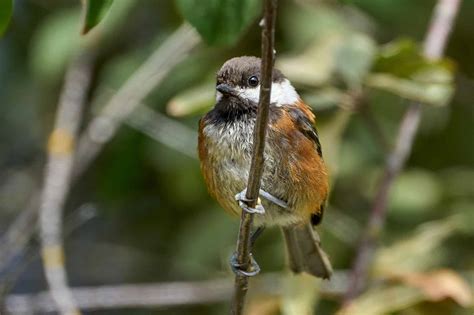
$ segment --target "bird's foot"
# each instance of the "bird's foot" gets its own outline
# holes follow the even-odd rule
[[[261,188],[259,192],[259,193],[261,197],[262,197],[271,202],[281,207],[286,209],[288,208],[288,204],[284,201],[263,190]]]
[[[246,197],[246,193],[247,189],[244,189],[243,191],[235,195],[235,199],[239,202],[239,206],[245,211],[248,213],[253,214],[265,214],[265,210],[261,203],[261,202],[260,198],[257,199],[257,203],[255,207],[256,208],[253,208],[248,205],[251,201]]]
[[[251,277],[255,276],[260,272],[260,268],[259,266],[253,257],[251,253],[250,252],[249,258],[250,256],[250,264],[249,268],[245,269],[243,269],[243,265],[238,262],[237,255],[238,254],[234,253],[231,258],[230,261],[230,265],[232,270],[236,275],[241,276]]]

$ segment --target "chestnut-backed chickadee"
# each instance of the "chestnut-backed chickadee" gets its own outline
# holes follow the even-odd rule
[[[264,168],[260,192],[262,213],[255,215],[254,224],[261,227],[275,225],[282,227],[288,249],[290,268],[295,272],[306,272],[322,278],[329,278],[332,272],[331,265],[327,256],[321,248],[319,237],[312,227],[321,221],[328,192],[328,174],[322,158],[322,151],[317,131],[314,127],[315,117],[308,106],[303,102],[291,84],[279,70],[274,69],[272,75],[272,83],[268,125],[264,156]],[[200,121],[198,148],[202,172],[210,193],[228,213],[239,215],[242,210],[242,202],[249,174],[253,144],[253,134],[259,98],[261,60],[259,58],[243,56],[228,60],[217,73],[216,104]]]

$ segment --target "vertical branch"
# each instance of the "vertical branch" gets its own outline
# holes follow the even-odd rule
[[[394,181],[403,168],[410,153],[418,128],[421,116],[421,103],[412,103],[406,111],[399,128],[395,147],[388,157],[378,190],[375,197],[368,224],[367,231],[360,245],[352,270],[349,287],[344,300],[344,304],[346,305],[359,294],[363,288],[368,275],[368,271],[373,259],[378,239],[384,226],[386,214],[387,202],[389,191]],[[437,59],[441,57],[446,46],[447,41],[455,20],[461,1],[462,0],[438,0],[423,46],[423,54],[430,59]]]
[[[257,203],[259,193],[261,177],[263,172],[264,164],[264,152],[266,131],[268,120],[272,80],[272,75],[274,60],[274,39],[276,15],[277,0],[264,0],[264,15],[262,33],[262,45],[261,82],[259,100],[256,122],[254,130],[254,140],[252,160],[248,180],[246,196],[247,200],[250,200],[249,207],[254,208]],[[250,263],[250,232],[253,220],[253,214],[242,211],[239,233],[237,243],[237,253],[236,257],[239,265],[248,270]],[[243,309],[248,288],[248,277],[241,275],[236,275],[235,282],[235,289],[231,308],[232,314],[237,315],[242,314]]]
[[[49,137],[48,146],[48,159],[45,172],[45,177],[41,194],[39,214],[39,223],[42,259],[44,271],[51,295],[60,314],[80,314],[67,283],[67,277],[64,260],[64,251],[62,237],[62,210],[69,190],[75,151],[75,145],[83,110],[91,80],[92,62],[92,56],[84,52],[73,59],[67,71],[63,89],[60,98],[54,128]]]

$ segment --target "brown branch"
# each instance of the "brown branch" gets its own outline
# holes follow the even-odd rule
[[[43,187],[41,194],[39,212],[39,224],[41,248],[43,267],[50,292],[58,310],[62,314],[80,314],[67,283],[67,276],[64,263],[64,251],[62,237],[62,210],[69,190],[74,158],[75,145],[78,134],[84,105],[86,101],[88,89],[91,82],[92,62],[93,58],[85,51],[78,54],[72,61],[67,71],[64,85],[59,102],[54,128],[49,137],[48,148],[48,156]]]
[[[256,206],[259,194],[261,177],[263,172],[266,131],[268,120],[272,80],[272,74],[274,62],[274,39],[276,15],[277,0],[264,0],[264,13],[262,33],[261,83],[257,116],[254,131],[254,140],[252,160],[250,168],[246,194],[246,198],[250,201],[248,206],[252,208]],[[240,226],[237,244],[236,254],[237,262],[244,270],[248,270],[250,266],[250,232],[253,220],[253,214],[242,211]],[[236,275],[235,280],[235,288],[231,308],[232,315],[238,315],[242,314],[244,306],[246,294],[248,289],[248,277],[241,275]]]
[[[183,282],[136,284],[109,285],[93,287],[72,288],[73,296],[82,310],[86,311],[113,309],[138,308],[151,308],[158,309],[191,305],[198,305],[225,302],[232,296],[233,286],[229,277],[224,278],[193,282]],[[7,314],[42,314],[55,311],[55,306],[47,291],[33,294],[14,294],[7,296],[4,309]],[[284,295],[284,283],[289,275],[267,273],[252,282],[252,291],[259,294],[272,295]],[[336,271],[333,275],[331,281],[322,283],[321,294],[329,298],[334,298],[343,294],[347,285],[347,275],[345,271]]]
[[[359,294],[365,285],[369,269],[372,263],[378,240],[385,223],[388,194],[392,184],[403,168],[410,153],[418,128],[421,116],[421,103],[412,103],[405,113],[399,127],[396,143],[394,149],[388,157],[378,190],[375,197],[368,224],[367,231],[362,240],[353,266],[349,288],[344,300],[344,305],[346,305]],[[438,0],[427,34],[423,47],[423,52],[426,57],[430,59],[437,59],[441,57],[446,46],[447,41],[455,20],[460,4],[461,0]]]

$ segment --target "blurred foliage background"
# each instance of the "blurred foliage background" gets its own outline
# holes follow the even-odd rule
[[[94,51],[95,61],[84,127],[143,62],[188,19],[204,38],[142,102],[158,114],[155,126],[138,119],[123,124],[113,138],[72,187],[65,209],[65,240],[68,276],[72,287],[122,284],[205,280],[229,276],[228,259],[235,246],[239,221],[226,215],[208,195],[201,176],[195,152],[197,121],[214,103],[214,75],[224,61],[236,55],[260,55],[259,1],[143,1],[115,0],[101,22],[84,36],[80,34],[95,25],[97,16],[81,16],[81,3],[61,0],[15,0],[13,15],[0,44],[0,231],[5,231],[41,188],[48,136],[51,131],[66,69],[73,55],[84,50]],[[429,62],[420,55],[420,47],[434,6],[435,0],[348,0],[342,1],[280,0],[276,33],[277,67],[284,72],[315,111],[326,160],[331,172],[332,193],[324,222],[320,228],[324,246],[337,270],[349,270],[367,218],[387,151],[393,144],[400,119],[410,99],[424,102],[421,128],[407,166],[390,192],[388,220],[372,272],[370,286],[354,303],[353,314],[472,314],[474,274],[474,130],[474,1],[464,1],[446,52],[447,59]],[[318,281],[289,278],[280,295],[253,294],[249,303],[248,314],[303,314],[295,304],[306,303],[318,314],[335,314],[340,306],[340,296],[318,294]],[[36,238],[0,272],[3,297],[18,293],[32,293],[46,290]],[[264,272],[285,273],[284,247],[278,229],[267,230],[253,250]],[[142,308],[89,311],[85,314],[225,314],[229,308],[226,302],[168,308]]]

